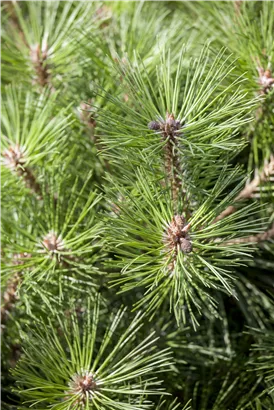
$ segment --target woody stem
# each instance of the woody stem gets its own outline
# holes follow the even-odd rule
[[[180,173],[179,159],[176,153],[176,143],[175,139],[169,136],[166,138],[165,136],[166,143],[164,147],[165,159],[164,164],[166,173],[171,187],[172,200],[175,205],[178,201],[178,197],[181,186],[181,181],[179,177]]]
[[[254,179],[244,187],[244,188],[238,195],[235,199],[235,201],[240,201],[246,199],[251,198],[253,194],[257,188],[262,182],[266,181],[269,176],[274,172],[274,156],[271,156],[270,163],[266,164],[261,173],[254,177]],[[234,205],[230,205],[222,212],[217,216],[213,222],[214,223],[215,223],[224,218],[230,215],[236,211],[237,209]]]
[[[256,235],[252,235],[244,238],[237,238],[232,240],[225,243],[227,245],[235,244],[248,243],[253,243],[255,244],[272,239],[273,237],[274,239],[274,222],[271,227],[266,231],[262,233]]]
[[[32,192],[36,194],[38,199],[42,199],[42,193],[40,185],[37,181],[33,173],[29,167],[21,168],[18,167],[17,170],[17,174],[23,178],[25,184]]]

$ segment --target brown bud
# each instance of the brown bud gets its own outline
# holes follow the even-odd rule
[[[94,390],[95,390],[97,386],[96,385],[95,379],[93,374],[87,371],[83,373],[85,374],[76,374],[74,375],[69,383],[69,390],[67,391],[68,395],[73,395],[77,396],[77,402],[81,407],[85,405],[86,404],[87,396],[92,399],[92,394]]]
[[[180,238],[180,248],[182,251],[182,252],[186,253],[190,253],[192,250],[192,245],[189,239],[187,238]]]
[[[148,128],[152,130],[156,130],[155,131],[160,129],[160,127],[161,127],[159,122],[156,121],[152,121],[148,124]]]
[[[43,239],[42,244],[45,249],[51,253],[53,253],[64,250],[64,244],[62,240],[61,236],[57,236],[54,232],[49,232]]]

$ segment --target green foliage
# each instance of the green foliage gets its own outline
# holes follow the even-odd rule
[[[229,54],[231,51],[238,59],[236,63],[239,75],[244,74],[247,81],[245,88],[251,95],[260,92],[262,86],[258,77],[258,69],[262,68],[264,70],[270,69],[273,73],[274,55],[274,3],[271,1],[264,1],[261,5],[257,2],[239,1],[241,2],[205,2],[184,2],[184,6],[195,14],[196,19],[195,26],[200,32],[198,26],[205,23],[208,29],[207,35],[216,47],[225,46]],[[252,124],[251,128],[246,130],[247,136],[250,140],[252,150],[250,154],[250,169],[252,169],[254,162],[256,167],[260,167],[262,159],[267,158],[273,150],[273,140],[272,136],[274,119],[273,114],[273,88],[270,88],[265,96],[265,101],[262,105],[256,112],[257,121]]]
[[[147,128],[150,121],[164,121],[167,112],[173,114],[177,121],[180,121],[181,128],[178,132],[178,151],[182,159],[191,161],[195,156],[195,162],[202,161],[205,153],[213,160],[223,154],[227,160],[227,152],[240,148],[242,141],[236,139],[235,135],[239,127],[248,121],[247,115],[256,104],[257,100],[245,99],[245,93],[238,87],[244,79],[236,78],[226,85],[226,81],[229,74],[233,76],[234,65],[232,60],[225,57],[222,51],[216,56],[212,55],[207,46],[198,57],[190,60],[190,66],[186,71],[184,63],[184,59],[190,58],[183,47],[180,52],[176,62],[171,60],[170,52],[161,54],[161,62],[155,71],[150,75],[146,72],[146,67],[136,59],[133,64],[128,61],[120,60],[118,69],[129,99],[127,103],[109,95],[108,97],[113,104],[120,107],[121,112],[119,116],[108,111],[99,113],[101,117],[100,128],[103,134],[102,138],[107,150],[107,155],[117,161],[127,157],[125,162],[129,162],[128,157],[131,153],[134,161],[142,161],[140,151],[148,153],[149,157],[158,159],[163,145],[158,133],[153,132]],[[117,144],[117,135],[119,135],[119,144]],[[137,153],[138,157],[134,158]]]
[[[189,309],[193,323],[197,322],[196,316],[193,310],[193,306],[200,312],[205,309],[210,309],[211,313],[218,315],[215,301],[206,289],[212,288],[233,294],[232,273],[231,268],[241,264],[248,256],[247,244],[229,244],[229,240],[236,238],[239,234],[244,236],[254,232],[257,228],[246,221],[246,216],[256,212],[251,205],[218,222],[213,224],[214,219],[227,205],[234,192],[232,191],[229,198],[225,197],[218,205],[213,204],[229,182],[228,172],[223,171],[210,195],[201,205],[197,204],[195,211],[188,221],[191,227],[190,236],[193,248],[193,253],[185,254],[169,247],[164,239],[173,215],[172,202],[167,192],[163,191],[161,184],[148,179],[144,172],[138,172],[136,185],[130,180],[127,186],[135,186],[132,193],[114,185],[114,192],[119,191],[123,199],[114,203],[118,210],[108,223],[109,238],[108,242],[119,258],[110,262],[112,266],[116,266],[122,270],[113,283],[121,285],[124,292],[140,286],[146,287],[146,291],[141,301],[137,303],[137,307],[146,303],[148,310],[156,314],[159,307],[165,298],[169,298],[171,309],[173,309],[178,322],[185,317],[184,305]],[[170,267],[176,258],[177,262],[174,269]]]
[[[14,371],[14,375],[19,381],[18,392],[24,399],[26,404],[31,404],[38,408],[76,409],[80,408],[131,409],[145,409],[150,407],[146,398],[142,403],[134,405],[134,400],[127,401],[124,397],[139,396],[143,394],[156,394],[161,392],[160,383],[154,375],[163,367],[168,366],[170,357],[168,350],[157,352],[154,345],[156,340],[152,331],[141,343],[136,344],[136,334],[142,325],[143,316],[138,313],[121,335],[117,334],[117,329],[121,322],[125,313],[124,309],[119,310],[116,315],[112,314],[105,320],[107,313],[101,314],[99,304],[95,303],[92,314],[90,302],[77,319],[77,312],[69,312],[69,317],[58,317],[54,322],[50,321],[48,325],[39,322],[34,330],[23,337],[25,345],[25,352]],[[82,385],[86,381],[86,389]]]
[[[102,245],[98,240],[99,235],[102,230],[102,225],[96,219],[97,204],[101,200],[101,196],[95,191],[88,194],[85,192],[91,176],[88,175],[85,184],[81,187],[76,179],[71,185],[71,191],[67,192],[67,181],[54,182],[54,176],[48,178],[41,189],[42,201],[35,201],[31,198],[26,198],[14,216],[14,221],[12,225],[13,232],[3,232],[2,237],[6,243],[5,266],[2,271],[2,280],[7,281],[14,273],[19,273],[21,277],[21,284],[24,289],[34,288],[43,298],[46,303],[51,293],[51,289],[59,288],[59,295],[61,299],[65,297],[63,289],[64,285],[84,289],[87,285],[89,294],[97,283],[92,281],[92,275],[99,273],[98,263],[99,259],[98,252]],[[63,169],[58,167],[55,172],[62,173]],[[51,297],[51,304],[55,299]]]
[[[272,397],[274,399],[273,395],[274,389],[273,385],[274,373],[274,347],[273,349],[274,332],[271,330],[251,329],[251,333],[255,336],[257,343],[252,346],[255,356],[251,361],[252,365],[259,374],[264,377],[265,382],[266,380],[267,391]]]
[[[31,92],[25,93],[22,88],[15,88],[15,86],[8,86],[5,91],[5,97],[2,104],[2,120],[3,148],[4,150],[17,145],[24,149],[24,166],[39,164],[45,157],[49,161],[53,155],[58,153],[58,149],[62,140],[62,149],[64,146],[64,139],[69,130],[71,123],[70,115],[65,108],[61,109],[56,116],[56,107],[54,103],[56,102],[57,94],[50,95],[46,89],[39,97]]]
[[[3,408],[11,410],[32,408],[112,410],[274,410],[273,373],[274,273],[274,128],[274,13],[273,2],[223,1],[148,2],[2,1],[2,139],[1,158],[2,180],[2,303],[1,307]]]
[[[37,86],[59,87],[63,85],[73,87],[73,83],[77,77],[81,76],[88,62],[81,54],[81,43],[84,37],[83,29],[89,24],[89,29],[93,28],[94,34],[98,28],[98,20],[96,16],[96,3],[91,2],[87,3],[65,2],[60,1],[50,2],[45,1],[35,2],[26,2],[21,8],[16,2],[13,7],[6,1],[6,13],[11,13],[12,24],[5,25],[3,34],[4,44],[2,52],[3,70],[2,77],[5,82],[9,82],[16,77],[25,79],[28,83],[34,82]]]

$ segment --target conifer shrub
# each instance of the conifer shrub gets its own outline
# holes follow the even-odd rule
[[[2,190],[2,294],[1,317],[2,345],[2,404],[4,409],[109,410],[274,410],[274,11],[274,3],[270,1],[143,1],[29,1],[2,1],[2,144],[1,148]]]

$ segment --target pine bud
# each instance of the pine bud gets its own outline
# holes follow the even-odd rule
[[[166,120],[158,121],[152,121],[148,124],[148,128],[155,131],[161,130],[164,136],[165,135],[174,136],[175,132],[179,130],[181,128],[181,124],[180,120],[175,120],[174,115],[172,114],[167,113],[166,116]]]
[[[168,134],[178,130],[181,128],[181,124],[179,120],[175,120],[174,115],[172,114],[167,113],[166,116],[165,129]]]
[[[77,402],[78,404],[84,406],[86,403],[87,397],[88,395],[91,399],[92,397],[92,393],[96,388],[96,383],[94,377],[94,376],[91,372],[87,371],[82,374],[76,374],[74,375],[69,383],[69,391],[66,393],[69,395],[73,395],[77,396]]]
[[[169,250],[177,252],[178,244],[182,252],[186,253],[190,253],[192,250],[192,246],[188,232],[190,228],[190,224],[187,223],[185,219],[182,215],[175,215],[172,220],[168,226],[166,233],[164,235],[164,241],[166,245]]]
[[[3,151],[2,155],[3,159],[3,165],[7,167],[11,172],[15,173],[24,180],[25,184],[31,191],[37,195],[37,199],[42,199],[41,192],[41,188],[34,175],[31,168],[25,166],[27,159],[27,152],[25,148],[20,146],[18,143],[13,146],[11,146]]]
[[[3,164],[8,168],[13,171],[17,171],[15,172],[21,171],[26,160],[25,155],[25,149],[21,147],[17,144],[13,145],[15,146],[11,146],[3,151],[2,155],[3,157]]]
[[[259,83],[262,87],[262,93],[265,94],[269,92],[274,85],[274,78],[273,78],[271,70],[269,69],[264,70],[262,67],[258,68],[259,76]]]
[[[160,130],[160,126],[161,127],[159,122],[155,121],[151,121],[148,125],[148,128],[152,130],[156,130],[154,131]]]
[[[49,232],[43,239],[42,244],[44,248],[52,254],[57,252],[60,251],[64,250],[64,243],[61,237],[56,235],[54,232]]]
[[[185,253],[190,253],[192,250],[192,245],[190,241],[189,242],[189,238],[185,237],[187,238],[180,238],[179,243],[180,241],[180,249]]]
[[[48,259],[54,260],[64,268],[68,268],[68,261],[78,262],[79,263],[80,261],[71,251],[70,249],[66,248],[65,243],[60,234],[59,236],[51,230],[47,235],[45,235],[41,242],[38,246],[43,248],[39,252],[46,255]]]

